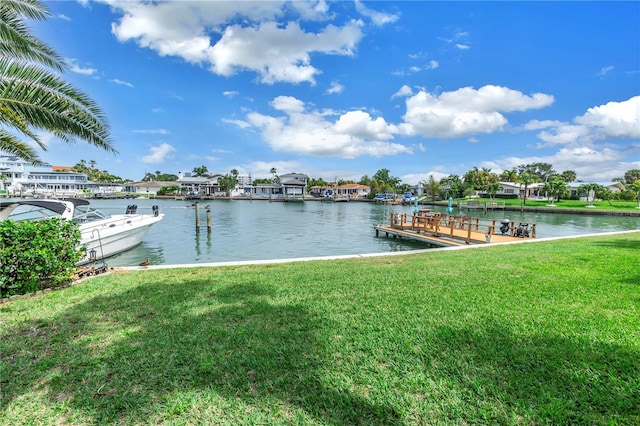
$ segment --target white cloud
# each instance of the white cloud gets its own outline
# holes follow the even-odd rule
[[[528,130],[542,130],[537,136],[548,145],[561,144],[583,144],[590,145],[593,141],[615,139],[629,139],[640,138],[640,96],[635,96],[625,101],[619,102],[610,102],[604,105],[589,108],[586,113],[575,118],[572,123],[548,120],[542,121],[532,120],[523,127]]]
[[[611,71],[613,71],[615,67],[613,66],[608,66],[601,68],[601,69],[598,74],[599,76],[603,76],[610,72]]]
[[[147,134],[157,134],[166,135],[170,133],[166,129],[141,129],[133,130],[134,133]]]
[[[119,79],[111,79],[110,82],[120,85],[126,86],[131,88],[135,87],[130,83]]]
[[[370,18],[372,22],[375,26],[382,26],[387,24],[396,22],[399,18],[399,16],[395,14],[389,14],[372,10],[366,7],[360,0],[355,1],[356,10],[364,16]],[[383,3],[377,3],[380,4],[385,4]]]
[[[466,50],[470,49],[470,45],[458,43],[454,45],[456,46],[455,47],[460,50]]]
[[[554,100],[553,96],[538,93],[528,96],[520,92],[505,87],[486,85],[477,90],[467,87],[437,95],[423,90],[407,98],[406,105],[405,123],[401,126],[406,135],[421,135],[425,137],[449,138],[467,136],[481,133],[490,133],[502,130],[509,121],[500,113],[542,108],[551,104]]]
[[[326,94],[339,94],[343,92],[344,91],[344,87],[343,85],[335,81],[331,83],[331,86],[328,90],[327,88]]]
[[[230,99],[233,98],[239,94],[239,92],[237,91],[224,91],[222,95]]]
[[[360,21],[351,21],[341,26],[328,25],[315,32],[305,32],[297,21],[277,22],[287,12],[297,12],[301,19],[317,21],[332,18],[325,2],[232,2],[125,2],[114,0],[104,0],[123,15],[118,22],[112,24],[112,32],[120,42],[135,41],[139,46],[154,50],[161,56],[177,56],[190,63],[206,65],[213,72],[227,77],[246,70],[257,73],[262,82],[268,84],[279,82],[297,83],[306,82],[315,84],[315,76],[321,72],[311,64],[311,54],[352,55],[358,43],[363,36]],[[376,21],[383,19],[381,14]]]
[[[142,158],[142,161],[145,163],[156,164],[164,162],[165,159],[170,156],[171,153],[175,151],[175,148],[171,145],[166,143],[162,143],[159,145],[150,147],[150,153]]]
[[[413,91],[409,86],[405,85],[403,85],[398,91],[391,96],[391,100],[397,97],[407,97],[413,95]]]
[[[425,65],[424,68],[426,70],[431,70],[435,69],[439,67],[439,62],[435,60],[431,60],[430,62],[429,60],[429,64]]]
[[[66,59],[70,66],[69,71],[73,72],[78,74],[91,76],[96,74],[97,72],[96,68],[84,67],[78,65],[77,60],[73,59]]]
[[[286,115],[277,117],[254,113],[248,114],[246,122],[261,131],[263,139],[276,151],[296,153],[322,157],[354,158],[367,155],[377,157],[412,152],[411,148],[390,141],[398,130],[394,125],[388,124],[382,117],[374,118],[364,111],[350,111],[340,115],[334,122],[327,118],[336,115],[331,111],[308,110],[303,102],[293,97],[279,96],[272,101],[271,106]]]
[[[222,118],[221,121],[225,123],[232,124],[238,127],[238,128],[245,129],[250,128],[253,126],[251,124],[245,121],[236,119],[230,119]]]
[[[352,55],[362,35],[358,23],[352,22],[340,28],[329,24],[321,33],[306,33],[297,22],[289,22],[284,28],[273,22],[265,22],[256,27],[243,27],[236,25],[227,27],[219,41],[206,52],[213,72],[225,76],[230,76],[243,69],[254,71],[258,73],[262,82],[268,84],[279,82],[299,83],[304,82],[315,83],[315,76],[321,72],[311,65],[311,53],[321,53],[335,55]]]
[[[636,96],[622,102],[610,102],[604,105],[589,108],[584,115],[575,119],[576,122],[594,129],[604,137],[621,138],[640,138],[640,96]]]

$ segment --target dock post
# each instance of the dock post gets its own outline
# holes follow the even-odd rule
[[[195,222],[196,230],[198,233],[200,226],[200,222],[198,208],[198,203],[196,202],[194,206],[195,216]]]
[[[210,209],[207,209],[206,212],[207,228],[207,232],[210,233],[211,233],[211,213]]]

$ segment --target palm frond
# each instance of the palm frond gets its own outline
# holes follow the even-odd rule
[[[33,35],[24,19],[44,20],[50,13],[40,0],[0,0],[0,150],[20,157],[29,161],[39,161],[34,149],[19,139],[14,133],[23,135],[31,139],[43,149],[47,149],[37,136],[37,130],[47,131],[67,142],[73,142],[74,138],[82,139],[95,146],[116,153],[112,144],[108,123],[104,114],[97,104],[85,94],[64,81],[56,72],[63,72],[67,67],[64,59],[45,43]]]
[[[14,135],[0,128],[0,151],[4,152],[10,155],[14,155],[22,159],[35,164],[42,164],[35,150],[30,146],[21,141]]]
[[[85,94],[72,86],[53,73],[29,63],[0,58],[0,105],[9,109],[19,116],[33,128],[46,130],[67,141],[72,140],[68,137],[78,137],[93,145],[111,152],[116,152],[112,144],[109,132],[109,127],[104,114],[97,104]]]
[[[53,50],[53,49],[33,35],[23,19],[23,15],[27,14],[27,17],[37,17],[43,20],[46,13],[46,9],[39,9],[35,8],[35,2],[29,1],[3,0],[0,4],[0,55],[12,58],[29,60],[60,71],[64,70],[67,66],[66,61]],[[35,15],[39,11],[43,13]],[[26,6],[21,8],[18,6]]]

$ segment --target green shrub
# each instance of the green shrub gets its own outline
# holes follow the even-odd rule
[[[15,294],[24,294],[51,287],[57,287],[71,282],[76,263],[80,257],[80,253],[77,248],[80,242],[80,232],[77,224],[65,219],[53,218],[48,220],[38,221],[17,221],[8,220],[0,222],[0,296],[5,297]]]
[[[156,195],[162,196],[165,195],[171,195],[176,193],[176,190],[177,192],[179,188],[178,187],[174,187],[168,186],[170,187],[164,186],[166,187],[161,187],[156,193]]]

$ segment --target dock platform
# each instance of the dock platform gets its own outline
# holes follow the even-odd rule
[[[423,242],[431,245],[443,247],[463,246],[473,244],[501,243],[536,238],[536,224],[521,222],[503,222],[493,219],[476,218],[465,216],[453,216],[427,210],[420,210],[412,216],[406,213],[390,213],[389,225],[378,225],[374,227],[377,236],[383,233],[388,237],[400,238]]]

